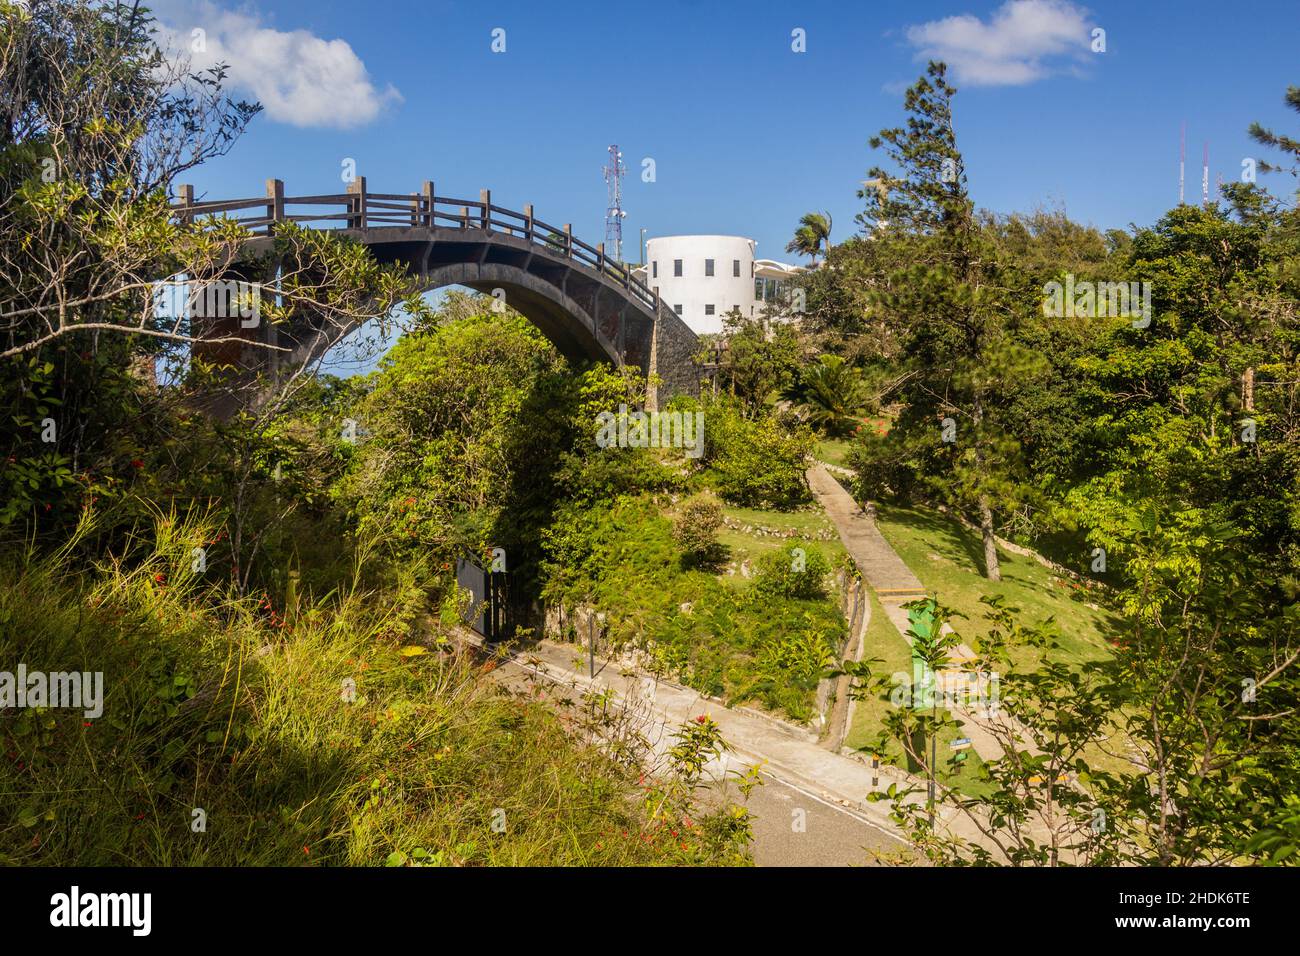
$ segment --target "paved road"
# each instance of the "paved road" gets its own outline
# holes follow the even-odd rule
[[[759,866],[854,866],[877,865],[869,850],[900,851],[907,845],[859,809],[841,805],[833,795],[814,792],[809,785],[768,769],[762,771],[763,785],[752,790],[747,806],[755,818],[753,852]],[[573,657],[572,647],[537,647],[533,653],[548,656],[550,666],[542,666],[540,658],[506,660],[492,673],[498,680],[515,689],[530,692],[529,675],[552,681],[584,680],[583,676],[562,668],[566,656]],[[728,753],[709,764],[705,775],[715,780],[716,795],[741,800],[731,781],[755,762],[752,755]],[[680,724],[680,719],[665,723],[655,707],[647,708],[645,734],[661,748],[668,744],[672,727]],[[805,742],[800,748],[820,763],[845,761],[818,748],[815,743]],[[742,720],[752,723],[758,720],[715,707],[712,714],[724,723]],[[770,744],[773,736],[783,737],[769,721],[757,721]],[[657,704],[662,708],[670,695],[668,686],[661,686]],[[606,669],[612,683],[622,685],[623,679]]]
[[[765,774],[764,785],[752,791],[748,806],[755,818],[753,851],[756,864],[760,866],[880,866],[869,851],[896,852],[904,848],[904,844],[847,809],[832,804],[799,787]]]

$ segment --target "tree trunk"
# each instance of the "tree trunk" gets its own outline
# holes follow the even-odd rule
[[[1001,581],[1000,568],[996,542],[994,535],[993,517],[987,496],[980,495],[979,504],[980,528],[983,542],[985,573],[985,577],[992,581]]]
[[[1254,400],[1255,369],[1252,367],[1246,369],[1243,375],[1243,406],[1245,411],[1250,412],[1255,411]]]
[[[982,491],[978,494],[978,507],[984,554],[984,574],[987,579],[993,581],[1001,581],[1000,568],[994,531],[993,517],[988,495]],[[972,419],[976,430],[975,447],[975,455],[977,474],[982,483],[985,478],[985,461],[980,430],[983,417],[983,396],[981,391],[977,389],[974,395]]]

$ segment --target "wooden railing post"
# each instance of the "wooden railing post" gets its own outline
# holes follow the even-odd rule
[[[491,195],[490,190],[480,189],[481,213],[481,228],[487,231],[491,231]]]
[[[463,229],[468,229],[470,220],[469,210],[469,206],[462,206],[460,220],[461,220],[460,227]]]
[[[534,208],[531,203],[524,206],[525,233],[525,237],[530,244],[533,240],[534,224]]]
[[[357,175],[352,182],[348,184],[347,193],[352,197],[350,201],[351,208],[348,223],[348,228],[364,229],[367,214],[366,205],[366,177]]]
[[[573,254],[572,229],[571,224],[567,223],[563,225],[564,239],[564,250],[566,258],[572,258]]]
[[[603,275],[605,268],[605,256],[604,243],[602,242],[597,245],[597,259],[596,266],[597,272]]]
[[[423,186],[424,203],[426,218],[424,224],[430,228],[434,228],[435,223],[434,209],[435,195],[434,181],[424,181]]]
[[[179,214],[180,222],[189,224],[192,220],[192,210],[194,198],[194,187],[191,185],[177,185],[177,191],[178,199],[182,208]]]
[[[266,194],[269,201],[267,205],[267,214],[272,223],[284,220],[284,185],[282,180],[269,178],[266,182]],[[267,232],[271,231],[272,227],[268,225]]]
[[[420,223],[422,217],[420,213],[421,207],[421,199],[418,193],[413,192],[409,194],[411,198],[411,217],[410,224],[413,228]]]

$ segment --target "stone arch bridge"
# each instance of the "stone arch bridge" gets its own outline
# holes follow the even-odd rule
[[[433,182],[426,181],[420,194],[368,193],[365,177],[358,177],[343,194],[287,197],[281,180],[268,180],[265,197],[195,202],[192,187],[182,185],[172,215],[186,222],[214,215],[234,219],[254,234],[244,248],[254,258],[272,251],[271,232],[278,222],[294,222],[332,231],[365,244],[381,264],[402,264],[428,290],[459,284],[487,294],[502,288],[508,305],[529,319],[568,358],[601,360],[655,374],[662,383],[658,395],[652,389],[648,404],[653,408],[660,397],[698,393],[700,370],[692,361],[699,345],[695,335],[653,289],[635,278],[628,267],[606,255],[603,244],[592,247],[574,237],[568,223],[558,228],[536,218],[531,204],[519,212],[493,204],[488,189],[475,200],[436,196]],[[243,329],[237,317],[205,320],[202,335],[238,336],[244,340],[196,347],[197,355],[257,372],[286,362],[292,368],[318,359],[352,329],[324,326],[305,317],[286,323]],[[257,340],[281,347],[279,352],[256,347]]]

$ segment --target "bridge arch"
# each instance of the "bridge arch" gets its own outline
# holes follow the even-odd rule
[[[281,181],[268,181],[266,198],[195,203],[191,187],[180,187],[181,202],[173,207],[173,215],[187,221],[211,215],[231,216],[254,233],[245,250],[255,258],[272,251],[271,231],[278,222],[291,221],[329,229],[365,244],[380,263],[402,265],[426,291],[457,284],[489,294],[502,289],[506,304],[530,320],[568,358],[604,361],[654,374],[664,383],[661,395],[650,394],[651,405],[664,395],[697,393],[700,372],[693,362],[699,341],[679,317],[659,300],[658,292],[640,282],[623,263],[608,258],[602,245],[592,247],[573,237],[570,227],[556,228],[535,218],[531,204],[520,213],[493,204],[487,189],[474,201],[437,197],[429,181],[421,194],[370,194],[362,177],[343,195],[285,198]],[[295,364],[314,361],[351,330],[335,327],[315,328],[306,320],[298,327],[274,329],[277,344],[292,350],[283,360]],[[239,364],[247,366],[259,350],[243,348]]]

